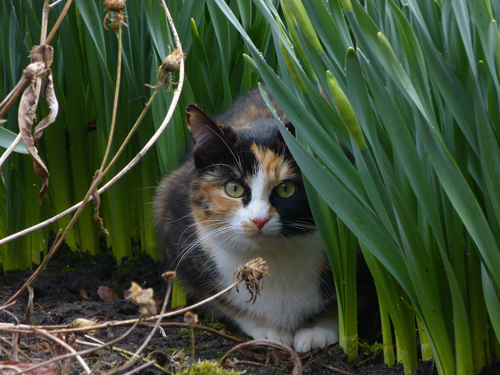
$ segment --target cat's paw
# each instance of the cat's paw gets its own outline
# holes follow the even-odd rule
[[[289,331],[275,329],[263,327],[259,327],[254,329],[251,333],[251,336],[255,339],[266,339],[276,341],[287,345],[292,346],[294,339],[293,333]]]
[[[338,329],[335,324],[330,324],[319,325],[308,328],[299,329],[295,333],[293,346],[297,353],[303,353],[315,348],[322,348],[338,342]]]

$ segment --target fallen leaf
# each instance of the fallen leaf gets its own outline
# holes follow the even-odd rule
[[[30,375],[55,375],[60,374],[59,366],[57,364],[53,363],[41,366],[31,371],[26,371],[30,368],[37,364],[35,363],[28,363],[8,361],[0,361],[0,373],[3,375],[8,375],[13,374],[20,371],[23,371],[23,374]]]
[[[93,301],[92,300],[88,294],[85,289],[81,289],[80,292],[80,296],[84,299],[89,301]]]
[[[103,299],[106,302],[108,302],[112,300],[115,300],[120,299],[120,298],[116,292],[110,288],[105,286],[100,286],[98,290],[98,294],[102,300]]]

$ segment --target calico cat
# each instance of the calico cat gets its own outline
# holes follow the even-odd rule
[[[233,290],[213,302],[206,310],[233,322],[249,335],[257,339],[264,338],[278,341],[294,347],[297,352],[304,352],[314,348],[327,346],[338,341],[338,329],[336,296],[332,273],[309,207],[300,171],[285,143],[271,112],[264,103],[258,90],[253,90],[237,101],[228,112],[213,119],[193,104],[187,107],[188,126],[193,139],[193,145],[181,167],[163,180],[159,186],[153,206],[154,222],[171,269],[175,270],[191,301],[203,300],[233,283],[233,275],[237,268],[258,256],[264,258],[269,268],[270,279],[266,280],[260,295],[253,304],[248,302],[251,298],[247,290]],[[274,106],[284,123],[288,122],[280,107]]]

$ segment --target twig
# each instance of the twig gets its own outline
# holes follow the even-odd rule
[[[193,310],[213,300],[226,293],[236,286],[236,285],[245,280],[241,279],[236,281],[225,289],[206,299],[188,307],[167,313],[163,314],[163,317],[171,317],[182,314],[188,311]],[[33,333],[33,327],[26,325],[14,325],[10,323],[0,323],[0,330],[8,332]],[[60,328],[51,330],[52,333],[58,333],[81,332],[88,331],[89,328]],[[128,320],[112,322],[113,326],[119,326],[128,325],[132,323],[138,324],[140,319],[130,319]],[[92,326],[92,330],[109,328],[110,322],[99,324]],[[149,320],[158,319],[159,315],[144,318],[144,320]],[[51,326],[40,326],[37,328],[45,328]]]
[[[282,350],[291,355],[293,361],[294,367],[292,371],[292,375],[301,375],[303,370],[302,364],[300,359],[297,353],[289,346],[279,342],[271,340],[260,339],[258,340],[251,340],[237,345],[230,349],[223,357],[220,362],[221,366],[225,368],[227,367],[226,362],[227,359],[230,354],[244,347],[248,346],[259,345],[271,347]]]
[[[118,373],[133,365],[140,359],[139,355],[146,347],[156,332],[163,317],[167,306],[171,291],[172,287],[172,281],[169,281],[167,290],[162,307],[161,311],[159,315],[157,315],[158,318],[153,328],[148,336],[141,346],[125,364],[107,373],[107,375],[110,375]]]
[[[139,355],[149,342],[155,331],[160,325],[160,320],[164,317],[177,315],[193,309],[202,305],[216,298],[232,289],[239,283],[243,281],[247,284],[249,283],[256,284],[267,272],[267,267],[264,261],[259,257],[248,262],[245,266],[239,267],[235,274],[238,274],[237,279],[233,284],[216,294],[192,306],[165,314],[164,312],[169,298],[172,283],[170,282],[164,303],[160,314],[149,318],[150,319],[157,319],[155,326],[148,338],[127,363],[111,373],[119,372],[132,365],[139,359]],[[4,332],[11,332],[13,336],[22,333],[29,333],[46,332],[39,327],[35,327],[23,325],[4,324],[0,323],[0,329]],[[127,324],[134,322],[133,326],[123,335],[117,339],[112,340],[106,343],[103,347],[110,346],[124,338],[134,330],[144,318],[140,318],[127,321],[117,322],[114,326],[118,326]],[[56,357],[42,364],[30,367],[27,371],[31,371],[43,365],[62,360],[77,355],[88,354],[99,349],[91,349]],[[88,331],[89,327],[82,328],[60,329],[51,330],[51,334],[74,332]],[[91,329],[94,330],[113,327],[109,321],[108,323],[92,326]],[[268,340],[261,340],[255,344],[264,343],[271,343],[275,346],[279,344]],[[281,344],[280,348],[287,351],[288,346]],[[256,281],[251,279],[257,275]]]
[[[28,369],[22,371],[17,373],[11,374],[12,375],[19,375],[30,372],[39,367],[65,359],[73,357],[76,355],[80,355],[80,356],[92,353],[100,349],[96,348],[92,348],[74,353],[70,353],[53,358],[49,360],[33,366]],[[129,335],[138,326],[140,319],[136,319],[133,326],[132,326],[121,336],[106,343],[103,348],[114,344],[122,340]],[[27,333],[38,333],[39,331],[34,327],[32,328],[34,329]],[[88,331],[88,328],[84,329]],[[51,333],[55,333],[53,330]],[[5,330],[8,332],[10,330]],[[94,329],[94,327],[91,328]]]
[[[320,365],[331,370],[341,374],[349,375],[353,375],[353,373],[342,370],[330,365],[324,363],[320,363],[318,362]]]
[[[84,369],[87,374],[90,374],[91,372],[90,368],[88,366],[81,356],[75,351],[75,349],[68,344],[63,340],[60,339],[55,336],[44,330],[40,330],[35,328],[35,332],[44,336],[57,343],[62,346],[74,356],[75,356],[78,361]],[[43,364],[47,364],[46,362]]]
[[[12,349],[13,345],[11,342],[4,338],[0,336],[0,341],[2,341],[7,344],[8,344]],[[29,362],[30,362],[34,361],[26,354],[23,351],[19,351],[19,353],[23,355]],[[2,349],[7,352],[8,351],[0,346],[0,349]],[[9,355],[11,355],[10,353]]]
[[[35,271],[28,279],[20,289],[12,296],[11,296],[7,302],[5,302],[3,306],[7,305],[16,300],[19,295],[29,286],[38,275],[48,262],[52,256],[53,252],[52,251],[52,246],[47,255]],[[61,234],[61,230],[59,230],[59,231],[55,238],[54,243],[56,242],[60,235]]]
[[[96,341],[96,343],[93,343],[86,341],[76,339],[76,343],[87,346],[94,347],[98,350],[109,345],[106,343],[101,341],[94,337],[86,335],[87,338]],[[123,356],[128,360],[133,354],[133,353],[127,350],[114,346],[113,351]],[[153,366],[162,371],[168,374],[173,374],[167,370],[156,363],[155,362]],[[144,358],[141,359],[146,362],[148,361],[148,359]]]
[[[242,339],[235,336],[230,335],[209,327],[201,325],[194,325],[193,327],[194,329],[207,332],[211,334],[217,335],[223,338],[239,343],[247,341],[247,340]],[[171,322],[165,322],[160,324],[162,327],[185,328],[189,328],[189,325],[185,323]],[[143,322],[141,325],[149,326],[152,324]]]
[[[181,58],[180,71],[180,77],[179,82],[167,114],[161,126],[146,145],[136,157],[115,177],[122,176],[126,173],[141,160],[144,155],[156,141],[168,124],[178,103],[184,80],[184,60]],[[88,202],[105,175],[98,175],[92,183],[84,199],[59,239],[54,243],[49,253],[46,258],[47,262],[51,258],[66,236],[69,231],[72,227],[82,211],[87,202]],[[169,23],[170,23],[175,42],[178,50],[182,53],[182,47],[174,24],[167,7],[163,1],[163,5],[166,12]],[[7,303],[11,302],[14,299],[25,289],[28,284],[26,282],[19,292],[9,299]],[[6,238],[2,241],[0,241],[0,245],[5,242]],[[30,282],[32,283],[34,279],[33,277]],[[99,189],[98,194],[100,194],[101,189]],[[40,265],[38,269],[41,269],[42,265]],[[108,171],[109,167],[105,170]],[[111,186],[109,183],[107,185]]]
[[[0,307],[0,311],[1,311],[14,305],[18,302],[14,301],[8,304],[6,304]]]
[[[124,374],[125,375],[133,374],[139,371],[151,366],[155,364],[155,362],[153,361],[149,361],[138,367]],[[110,374],[108,373],[107,373],[105,374]]]
[[[53,27],[49,35],[46,39],[44,43],[49,44],[63,20],[72,3],[73,0],[68,0],[59,17]],[[49,6],[49,10],[55,7],[60,1],[58,0]]]
[[[116,79],[115,92],[110,129],[107,146],[105,152],[99,171],[99,175],[102,175],[110,152],[115,129],[116,119],[118,108],[118,102],[120,90],[121,75],[122,61],[122,24],[120,21],[118,24],[118,55]]]

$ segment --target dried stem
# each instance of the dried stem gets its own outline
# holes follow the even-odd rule
[[[172,281],[169,281],[167,290],[162,307],[161,311],[153,328],[148,336],[141,346],[125,364],[107,373],[107,375],[110,375],[118,373],[124,370],[129,367],[133,366],[137,361],[141,359],[139,356],[149,343],[152,338],[156,332],[163,317],[165,312],[172,288]]]
[[[73,0],[68,0],[59,17],[53,27],[49,35],[45,40],[45,44],[49,44],[63,20],[72,3]],[[60,1],[55,2],[49,6],[49,10],[55,7],[59,2]]]
[[[279,342],[271,340],[261,339],[259,340],[251,340],[237,345],[230,349],[223,357],[220,362],[221,366],[226,368],[226,361],[229,355],[234,352],[244,347],[248,346],[259,345],[271,347],[282,350],[291,355],[293,361],[294,367],[291,375],[301,375],[303,369],[302,364],[300,358],[296,352],[289,346]]]
[[[65,341],[58,338],[45,330],[35,329],[36,334],[39,334],[44,336],[53,341],[54,341],[63,347],[68,351],[74,356],[75,356],[78,361],[84,369],[87,374],[90,374],[91,372],[90,368],[88,366],[81,356],[68,344]]]
[[[86,336],[86,337],[96,342],[96,343],[80,340],[76,340],[76,343],[87,346],[94,347],[98,350],[107,346],[109,345],[91,336]],[[116,347],[113,347],[113,351],[121,355],[127,359],[128,360],[133,354],[133,353],[124,349]],[[167,370],[156,363],[154,363],[153,366],[162,371],[168,374],[172,374],[171,372],[167,371]],[[143,358],[142,357],[142,361],[147,362],[148,360],[149,359]]]
[[[50,359],[50,360],[34,365],[28,369],[15,373],[10,375],[20,375],[31,371],[37,368],[66,359],[71,358],[77,355],[81,356],[95,352],[98,348],[93,348],[85,350],[74,353],[70,353]],[[123,335],[106,343],[103,348],[114,344],[121,341],[129,335],[138,325],[141,319],[134,319],[134,325],[129,328]],[[33,329],[26,333],[40,332],[34,326]],[[11,332],[7,328],[6,332]],[[54,330],[50,333],[56,333]],[[88,328],[84,329],[88,331]],[[79,331],[78,329],[74,331]]]
[[[110,152],[115,129],[116,119],[118,107],[118,103],[120,88],[121,79],[122,57],[122,24],[118,22],[118,51],[117,72],[115,89],[115,93],[113,105],[112,117],[109,136],[107,145],[100,169],[99,170],[99,174],[97,178],[102,175],[101,180],[103,176],[103,171],[107,161]]]

